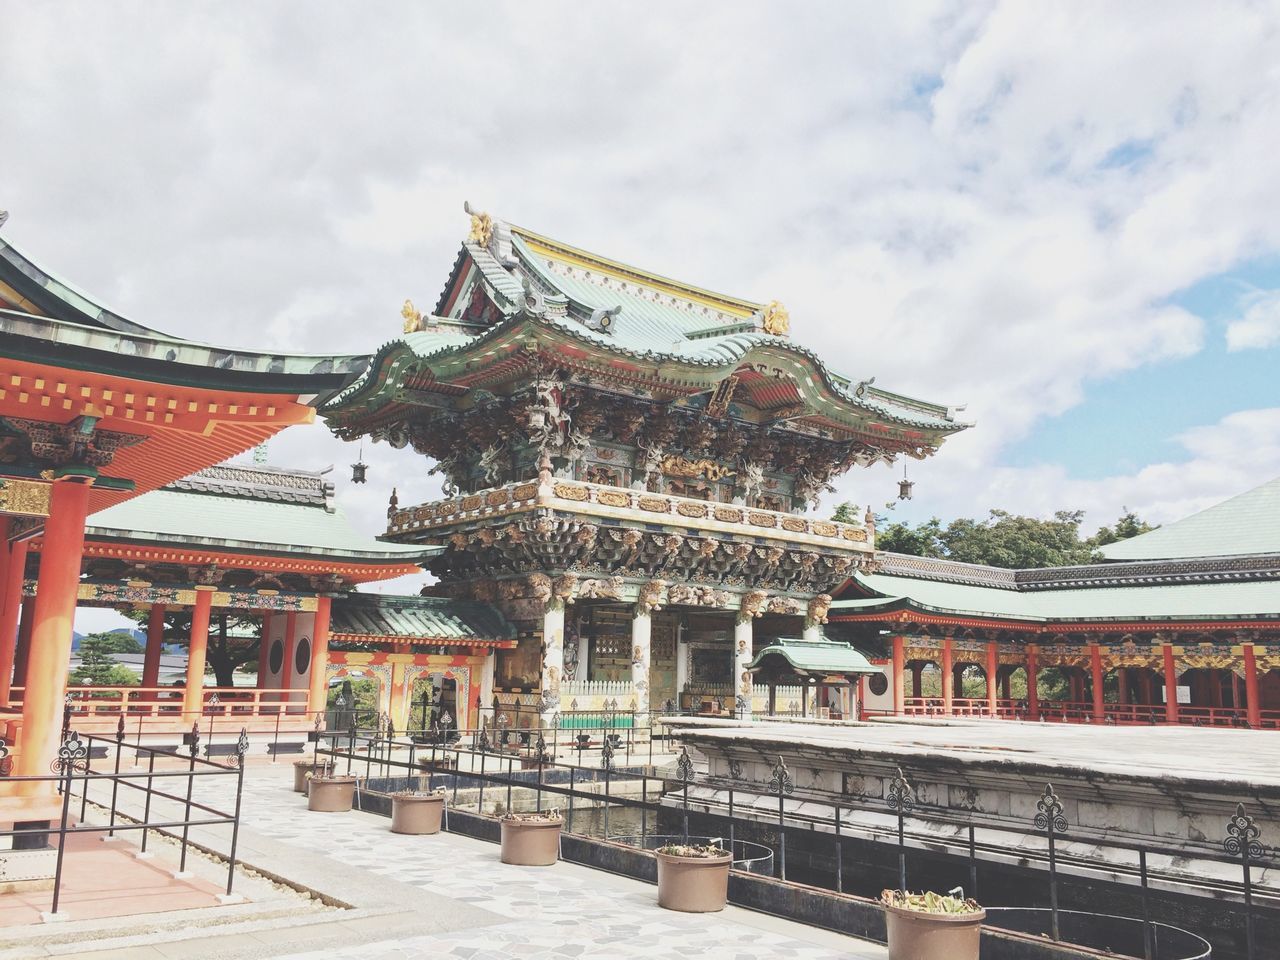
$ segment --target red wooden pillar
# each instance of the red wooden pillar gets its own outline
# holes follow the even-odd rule
[[[27,661],[21,748],[15,767],[16,776],[47,775],[58,750],[82,560],[85,522],[91,485],[80,478],[56,480],[52,485],[50,511],[43,536],[32,631]]]
[[[1011,699],[1011,670],[1007,669],[1002,674],[997,669],[997,674],[999,679],[1000,697],[1006,701]]]
[[[900,716],[904,714],[905,658],[905,641],[901,635],[895,635],[892,639],[892,666],[894,687],[893,708],[894,714]]]
[[[1031,719],[1035,720],[1040,718],[1039,706],[1037,648],[1035,644],[1027,644],[1026,655],[1027,694],[1028,702],[1028,711]]]
[[[911,668],[912,678],[912,696],[918,699],[923,696],[922,687],[922,682],[923,664],[918,662],[912,664]]]
[[[294,655],[294,649],[296,641],[296,629],[297,615],[295,611],[287,611],[283,642],[284,653],[282,662],[280,678],[280,689],[290,690],[291,682],[291,668]],[[286,695],[285,702],[290,702],[290,698]]]
[[[1257,669],[1255,648],[1253,644],[1244,644],[1243,649],[1245,668],[1245,697],[1247,708],[1247,720],[1250,727],[1256,729],[1261,728],[1259,681]]]
[[[13,687],[25,687],[28,670],[28,664],[34,619],[35,597],[24,597],[21,606],[13,675]]]
[[[941,675],[944,714],[949,715],[953,714],[954,685],[954,678],[952,656],[952,639],[949,635],[943,638]]]
[[[1120,705],[1128,705],[1130,699],[1128,685],[1128,669],[1123,667],[1117,667],[1117,700]]]
[[[986,656],[986,680],[987,710],[989,715],[993,717],[997,716],[997,683],[998,661],[997,642],[989,641],[987,645]]]
[[[1102,723],[1105,716],[1105,708],[1103,684],[1103,674],[1100,648],[1097,643],[1091,643],[1090,648],[1090,657],[1092,692],[1092,718],[1094,723]]]
[[[183,709],[185,721],[190,721],[203,713],[203,686],[207,657],[207,646],[212,597],[215,588],[211,586],[196,586],[196,602],[193,608]]]
[[[143,671],[141,684],[143,688],[154,688],[159,686],[159,669],[164,637],[165,614],[166,609],[163,603],[154,603],[151,607],[148,625]]]
[[[14,543],[7,553],[7,565],[4,571],[3,605],[0,609],[0,705],[8,706],[11,698],[11,687],[16,671],[16,664],[20,614],[23,608],[24,574],[29,544],[24,540]]]
[[[272,619],[272,611],[263,611],[256,685],[259,690],[265,688],[265,682],[268,672],[270,642],[270,630]]]
[[[1164,643],[1162,647],[1164,673],[1165,677],[1166,722],[1172,724],[1178,723],[1177,678],[1175,659],[1172,644]]]
[[[308,712],[313,714],[324,711],[326,707],[328,651],[331,611],[331,597],[321,595],[317,600],[317,607],[314,620],[310,667],[310,687],[307,708]]]
[[[1217,668],[1214,668],[1209,671],[1211,685],[1210,698],[1210,703],[1212,707],[1219,709],[1223,707],[1223,680],[1221,670]]]

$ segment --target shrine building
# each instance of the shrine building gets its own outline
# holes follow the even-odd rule
[[[914,715],[963,715],[1078,722],[1280,727],[1280,478],[1179,521],[1102,548],[1106,563],[1045,569],[1011,570],[889,553],[880,553],[876,570],[858,570],[831,605],[832,631],[886,655],[885,680],[875,679],[866,705],[871,712]],[[1063,695],[1049,700],[1041,691],[1046,670],[1058,671]],[[921,680],[937,670],[941,688],[926,696]]]
[[[582,711],[617,708],[645,724],[653,708],[714,709],[746,716],[764,708],[767,692],[751,679],[755,654],[777,638],[819,641],[832,591],[874,563],[874,522],[836,522],[808,514],[833,478],[856,466],[932,455],[946,438],[965,427],[946,406],[915,400],[836,372],[816,353],[792,341],[784,307],[722,295],[616,262],[474,212],[469,233],[429,313],[405,302],[403,335],[381,346],[362,375],[320,406],[320,414],[341,439],[368,437],[434,460],[443,495],[430,503],[401,504],[393,493],[384,540],[440,548],[426,563],[444,596],[493,604],[516,629],[516,647],[497,650],[491,705],[549,724]],[[850,714],[847,683],[843,703],[825,704]]]

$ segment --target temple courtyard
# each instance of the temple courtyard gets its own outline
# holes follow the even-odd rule
[[[68,905],[66,922],[0,930],[0,959],[57,956],[132,958],[224,957],[373,958],[440,956],[486,960],[501,958],[621,957],[676,958],[711,956],[759,960],[783,956],[797,960],[877,960],[887,955],[882,946],[731,906],[715,916],[682,914],[658,908],[655,886],[565,862],[549,868],[501,866],[497,845],[450,833],[420,838],[390,834],[388,818],[358,811],[342,814],[308,813],[304,798],[290,790],[292,765],[257,764],[248,768],[239,853],[247,870],[237,873],[237,901],[217,907],[172,901],[170,911],[98,921]],[[193,830],[192,839],[211,850],[226,852],[229,835],[225,828]],[[204,857],[189,867],[206,882],[223,874],[223,864]],[[110,899],[120,884],[119,875],[99,875],[100,899]],[[177,850],[169,845],[158,856],[173,859]]]

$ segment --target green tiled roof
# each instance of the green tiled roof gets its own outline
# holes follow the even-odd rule
[[[409,642],[507,641],[516,638],[515,629],[495,607],[486,603],[437,597],[352,594],[333,601],[331,631],[337,637],[381,637]]]
[[[321,556],[368,563],[413,563],[437,554],[442,548],[417,545],[384,543],[353,531],[342,511],[330,503],[331,488],[320,474],[225,463],[177,481],[172,485],[107,508],[91,516],[86,527],[87,539],[174,544],[248,553]]]
[[[813,641],[794,638],[779,638],[758,653],[750,664],[749,669],[755,671],[761,668],[766,658],[779,655],[796,670],[806,674],[832,674],[879,673],[879,669],[871,665],[864,655],[848,644],[827,639]]]
[[[1190,516],[1142,535],[1101,548],[1101,553],[1109,560],[1139,560],[1259,554],[1280,554],[1280,477]]]
[[[1280,581],[1208,583],[1024,591],[883,574],[858,575],[857,581],[880,596],[837,601],[832,604],[832,615],[893,609],[905,607],[928,612],[1038,622],[1063,621],[1169,619],[1240,619],[1280,617]]]

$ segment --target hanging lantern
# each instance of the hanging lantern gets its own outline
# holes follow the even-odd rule
[[[907,469],[904,462],[904,473],[903,477],[899,482],[899,489],[898,500],[911,500],[914,483],[907,478]]]
[[[366,482],[367,464],[363,463],[362,448],[362,442],[357,462],[351,465],[352,471],[352,483],[362,484]]]

